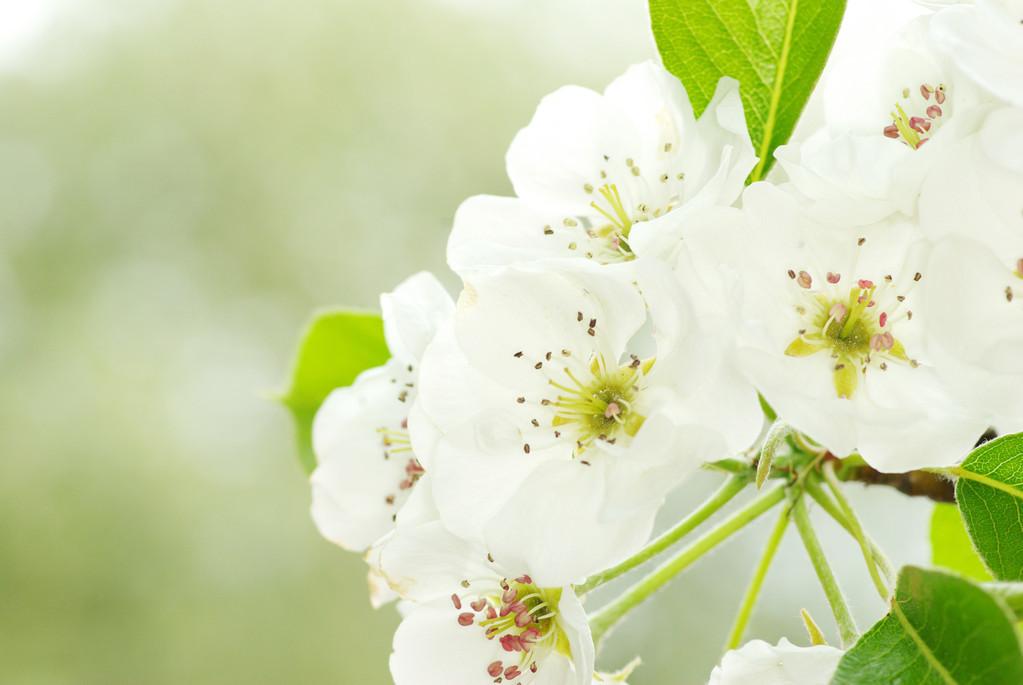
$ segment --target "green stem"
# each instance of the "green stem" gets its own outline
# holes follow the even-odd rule
[[[577,594],[583,595],[639,566],[673,545],[713,515],[744,489],[751,479],[748,473],[744,475],[735,475],[730,478],[708,499],[697,509],[672,528],[660,536],[634,555],[615,566],[592,576],[576,588]]]
[[[659,590],[683,570],[755,519],[785,499],[785,486],[778,486],[754,500],[653,571],[619,597],[593,614],[589,620],[595,643],[599,642],[606,632],[630,611]]]
[[[844,529],[851,535],[853,535],[852,527],[839,507],[821,487],[816,479],[808,479],[804,486],[806,491],[821,507],[827,513]],[[871,551],[874,561],[889,582],[894,581],[895,577],[894,569],[887,557],[875,542],[868,535],[863,534]]]
[[[734,649],[739,646],[759,595],[768,570],[790,521],[790,507],[786,506],[782,511],[770,536],[745,594],[726,645],[726,649]]]
[[[800,494],[796,494],[793,509],[794,523],[801,536],[811,562],[820,581],[836,621],[843,647],[850,647],[858,638],[858,631],[847,604],[830,567],[811,524],[805,500]]]
[[[854,511],[842,492],[831,462],[826,462],[822,470],[825,480],[834,498],[849,524],[851,534],[858,543],[868,569],[871,578],[882,600],[887,602],[890,591],[880,577],[874,556],[862,527]]]

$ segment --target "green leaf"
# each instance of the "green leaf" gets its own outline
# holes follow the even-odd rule
[[[754,181],[764,177],[772,164],[774,149],[787,141],[822,71],[835,39],[845,10],[845,0],[649,0],[653,33],[665,67],[685,84],[697,116],[707,107],[721,76],[729,76],[738,80],[751,138],[760,161],[749,178]]]
[[[930,533],[932,549],[932,564],[958,572],[971,579],[983,582],[993,580],[992,575],[984,565],[973,545],[957,508],[951,504],[937,503],[932,514]]]
[[[987,566],[999,581],[1023,581],[1023,433],[1002,437],[986,443],[974,450],[960,466],[951,470],[958,477],[956,485],[956,499],[971,539]]]
[[[843,656],[831,685],[1018,685],[1023,682],[1023,654],[1011,615],[1003,603],[970,581],[948,573],[909,566],[902,569],[889,614],[877,623]]]
[[[382,320],[379,315],[365,312],[338,310],[324,312],[316,315],[306,329],[300,342],[293,366],[290,386],[280,399],[290,410],[295,420],[300,461],[306,472],[311,473],[317,464],[313,451],[311,431],[314,416],[327,395],[336,388],[350,385],[363,370],[384,364],[390,356],[384,337]]]

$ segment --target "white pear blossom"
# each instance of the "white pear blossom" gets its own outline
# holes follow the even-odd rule
[[[450,317],[454,303],[439,282],[428,273],[419,273],[406,280],[392,292],[381,297],[385,336],[392,358],[385,365],[364,371],[350,387],[339,388],[330,394],[317,413],[313,427],[313,447],[319,463],[311,478],[313,519],[324,537],[349,550],[363,551],[393,527],[394,518],[423,475],[423,469],[412,449],[407,428],[407,421],[416,393],[419,361],[427,344],[440,324]],[[380,586],[371,574],[371,586]]]
[[[1003,108],[992,112],[979,132],[951,148],[934,167],[923,187],[920,212],[922,229],[936,242],[928,269],[933,277],[924,290],[924,308],[931,346],[930,353],[958,396],[988,411],[992,424],[1002,431],[1023,431],[1023,280],[1023,109]]]
[[[507,169],[517,197],[476,196],[467,200],[458,210],[448,249],[449,264],[460,274],[475,268],[564,256],[587,258],[603,264],[632,260],[636,253],[653,253],[660,246],[674,244],[688,215],[707,207],[732,204],[742,191],[744,181],[757,161],[748,135],[736,80],[723,78],[705,112],[697,119],[681,82],[653,61],[635,65],[608,86],[603,94],[575,86],[562,87],[542,100],[530,124],[517,135],[507,154]]]
[[[500,563],[520,569],[547,586],[576,582],[634,552],[648,539],[654,516],[667,492],[705,460],[725,457],[751,444],[762,422],[752,388],[737,376],[722,374],[715,341],[701,332],[673,275],[665,265],[640,259],[638,288],[631,273],[571,259],[554,264],[509,267],[478,273],[467,280],[450,327],[443,328],[426,352],[421,369],[419,410],[411,425],[414,441],[420,433],[430,436],[419,456],[433,478],[434,493],[445,525],[459,535],[483,541]]]
[[[523,685],[591,685],[594,678],[594,647],[584,610],[571,587],[542,586],[520,570],[513,571],[498,563],[480,547],[451,534],[439,520],[424,517],[414,523],[403,522],[373,549],[374,562],[399,594],[410,601],[405,606],[404,617],[394,637],[390,666],[395,685],[488,685],[498,681]]]
[[[1014,105],[1023,107],[1023,0],[977,0],[976,4],[959,4],[938,12],[931,23],[931,33],[935,43],[958,68],[993,95]]]
[[[925,354],[925,325],[918,306],[921,286],[930,277],[925,266],[926,246],[917,227],[902,218],[860,227],[830,225],[813,220],[790,194],[765,183],[749,187],[743,205],[746,220],[731,244],[742,245],[747,255],[742,267],[745,285],[739,355],[750,377],[785,422],[805,433],[840,457],[858,451],[872,466],[883,471],[903,471],[929,466],[945,466],[963,458],[987,425],[977,413],[961,406],[940,381]]]
[[[982,102],[976,87],[948,62],[933,44],[928,30],[932,15],[924,15],[908,23],[903,33],[890,45],[879,46],[873,54],[859,52],[835,63],[822,87],[825,125],[800,143],[779,147],[775,154],[794,187],[807,199],[807,211],[819,218],[860,225],[873,223],[897,212],[914,216],[921,181],[937,149],[973,127],[975,119],[972,111]]]
[[[738,649],[727,652],[719,665],[713,669],[707,685],[828,685],[844,653],[841,649],[823,645],[808,647],[799,647],[782,638],[776,646],[760,640],[750,641]]]

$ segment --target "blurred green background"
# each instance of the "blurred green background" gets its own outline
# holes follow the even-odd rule
[[[387,658],[396,613],[367,606],[363,562],[319,539],[308,517],[308,489],[294,456],[289,418],[267,395],[281,385],[298,331],[313,308],[333,304],[375,306],[376,296],[416,269],[444,272],[444,237],[458,203],[471,193],[507,193],[503,151],[542,95],[567,82],[600,88],[632,62],[654,56],[642,2],[595,4],[581,0],[391,0],[385,3],[323,0],[35,0],[0,5],[0,681],[20,685],[139,683],[388,683]],[[769,520],[764,521],[660,595],[614,636],[600,663],[612,669],[643,653],[635,685],[702,683],[715,661]],[[752,629],[772,641],[785,632],[803,642],[797,608],[807,606],[830,631],[829,615],[801,551],[789,535]],[[885,492],[857,494],[869,506],[864,518],[901,561],[927,558],[922,530],[931,507]],[[840,574],[865,624],[881,614],[853,545],[833,535]],[[702,476],[689,483],[664,512],[665,524],[713,487],[714,477]]]

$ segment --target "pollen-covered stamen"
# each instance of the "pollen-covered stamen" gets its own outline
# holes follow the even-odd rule
[[[393,456],[412,452],[411,443],[407,429],[407,419],[403,419],[398,430],[386,427],[381,427],[377,429],[377,433],[381,436],[381,442],[384,448],[384,458],[389,459]]]
[[[562,241],[562,234],[567,232],[569,236],[565,244],[568,250],[604,264],[632,260],[634,256],[629,240],[632,227],[637,223],[658,218],[672,211],[682,203],[685,173],[674,167],[678,160],[671,155],[676,143],[666,140],[659,149],[668,158],[655,163],[668,165],[654,169],[642,168],[634,158],[615,159],[603,154],[604,168],[599,169],[599,177],[582,185],[583,192],[595,198],[589,203],[594,214],[566,217],[561,224],[547,224],[542,227],[543,235]],[[611,178],[618,178],[618,183],[610,182]]]
[[[637,358],[630,358],[627,364],[610,367],[602,355],[594,354],[587,365],[561,363],[562,378],[552,377],[547,381],[558,393],[547,403],[551,416],[546,424],[555,429],[556,437],[571,440],[575,445],[574,453],[578,456],[598,440],[614,445],[620,435],[635,436],[645,418],[635,411],[635,402],[642,388],[643,378],[649,367]]]
[[[567,348],[540,353],[538,361],[520,351],[512,355],[530,366],[530,371],[542,374],[552,392],[543,397],[520,395],[514,397],[515,404],[527,406],[526,423],[522,428],[524,454],[531,454],[535,448],[544,448],[565,440],[573,445],[573,456],[579,456],[597,441],[613,446],[621,437],[633,437],[646,419],[635,406],[645,384],[645,379],[654,364],[654,359],[643,360],[632,354],[623,363],[611,363],[597,349],[599,344],[576,351]],[[580,310],[574,314],[575,323],[583,327],[588,337],[598,338],[598,319],[584,316]]]
[[[899,140],[914,150],[918,149],[932,137],[940,125],[945,114],[944,107],[947,97],[947,90],[944,84],[934,86],[925,83],[920,85],[916,92],[906,87],[902,92],[902,98],[894,104],[894,109],[891,113],[892,122],[884,128],[884,136]]]
[[[901,362],[915,367],[918,363],[909,357],[892,329],[901,321],[912,320],[912,310],[902,311],[907,295],[896,291],[892,275],[885,275],[880,286],[870,279],[857,279],[855,286],[845,289],[838,287],[841,278],[829,271],[820,289],[807,288],[795,277],[796,270],[789,270],[789,277],[796,281],[796,310],[801,319],[797,337],[786,347],[785,354],[795,357],[811,356],[819,352],[828,353],[833,360],[833,380],[837,395],[841,398],[853,397],[861,375],[872,365],[886,371],[888,361]],[[921,279],[922,274],[913,274],[910,287]],[[812,281],[807,271],[799,271],[800,277],[804,274]]]
[[[398,428],[381,427],[377,429],[383,448],[383,458],[388,461],[397,456],[405,460],[404,475],[396,484],[398,492],[410,491],[425,474],[425,471],[413,453],[410,439],[407,431],[408,425],[407,418],[401,420]],[[390,506],[400,505],[404,500],[396,494],[388,494],[385,499],[386,503]]]
[[[406,478],[398,485],[401,490],[410,490],[425,474],[425,470],[416,458],[413,457],[408,460],[405,467]]]
[[[480,665],[480,669],[496,682],[538,672],[545,657],[554,651],[570,654],[567,638],[557,621],[561,589],[538,588],[527,574],[513,580],[464,582],[462,586],[473,589],[473,594],[460,595],[456,593],[451,597],[457,624],[464,628],[479,631],[480,638],[497,642],[506,654],[505,658]]]

